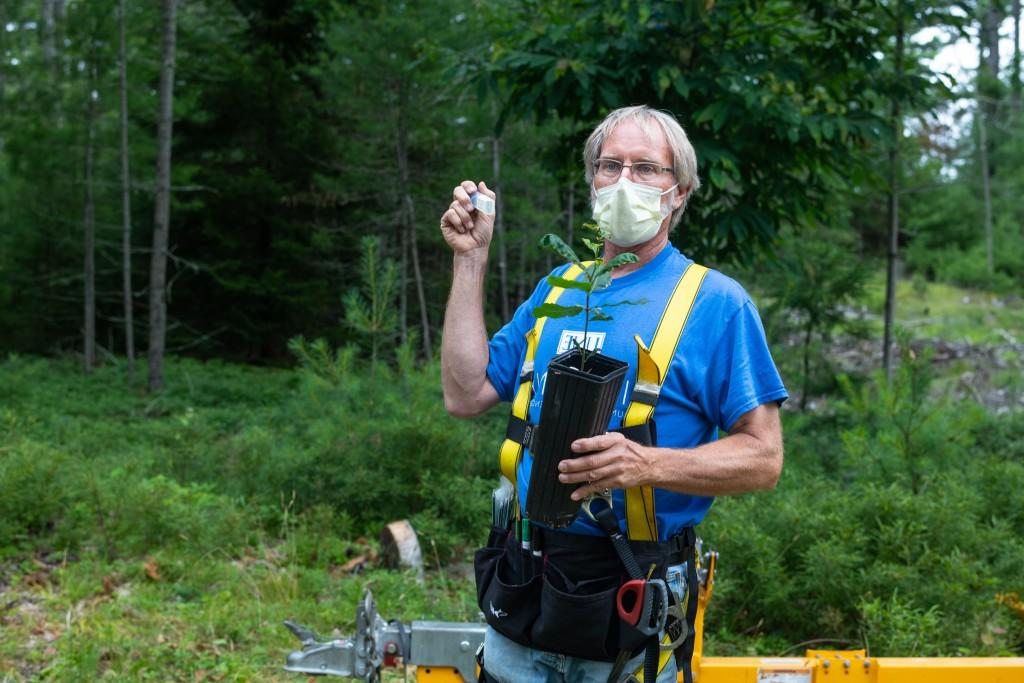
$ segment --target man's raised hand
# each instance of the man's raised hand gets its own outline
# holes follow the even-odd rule
[[[477,210],[472,203],[469,195],[479,192],[494,200],[496,195],[482,182],[477,184],[466,179],[453,189],[453,200],[441,218],[440,227],[443,237],[456,254],[469,254],[480,248],[485,255],[493,234],[494,215]]]

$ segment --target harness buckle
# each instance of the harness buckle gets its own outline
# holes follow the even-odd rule
[[[651,382],[638,381],[635,385],[631,396],[631,400],[653,406],[657,405],[660,395],[661,385]]]
[[[608,509],[612,509],[612,499],[610,491],[599,491],[593,493],[582,501],[582,508],[586,515],[597,525],[602,526],[600,521],[591,508],[592,502],[596,499],[602,500],[607,505]]]

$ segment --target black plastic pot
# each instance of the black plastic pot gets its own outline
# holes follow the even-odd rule
[[[532,520],[557,528],[570,525],[578,513],[581,503],[570,499],[570,495],[580,484],[561,484],[558,479],[558,464],[564,459],[578,457],[569,449],[574,440],[598,435],[607,431],[610,416],[629,366],[625,362],[599,354],[588,354],[586,371],[580,370],[580,349],[574,349],[552,359],[548,366],[540,420],[531,447],[533,462],[527,500],[527,516]]]

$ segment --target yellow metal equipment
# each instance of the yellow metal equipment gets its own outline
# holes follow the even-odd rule
[[[702,652],[704,616],[713,591],[717,553],[707,553],[704,558],[699,589],[694,652],[692,667],[695,683],[1024,683],[1024,657],[954,658],[870,657],[865,650],[807,650],[803,657],[704,657]],[[380,666],[395,666],[401,659],[414,665],[416,683],[466,683],[477,680],[473,654],[483,641],[483,625],[478,623],[414,622],[408,628],[385,622],[377,616],[372,597],[367,594],[357,611],[357,634],[343,641],[318,641],[309,630],[293,625],[289,626],[303,643],[303,651],[291,653],[287,668],[295,672],[346,676],[377,682]],[[1018,596],[1012,596],[1012,601],[1019,605]]]

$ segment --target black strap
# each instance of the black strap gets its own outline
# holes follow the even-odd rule
[[[692,660],[695,643],[695,625],[698,603],[699,586],[696,565],[696,551],[694,545],[691,543],[687,563],[687,597],[686,620],[688,632],[686,638],[675,653],[678,668],[682,670],[684,678],[684,683],[693,683]],[[692,534],[692,528],[686,529]]]
[[[630,398],[630,402],[639,403],[652,406],[656,406],[659,399],[659,394],[634,390]]]
[[[653,419],[648,422],[643,424],[629,427],[623,427],[611,431],[621,433],[628,439],[646,446],[655,446],[657,443],[656,425]]]
[[[644,666],[644,680],[652,683],[656,682],[658,675],[658,667],[660,656],[660,643],[658,635],[651,638],[647,643],[645,651]]]
[[[525,448],[530,449],[536,425],[514,415],[510,413],[506,431],[506,438],[525,447]]]
[[[610,506],[604,506],[593,515],[600,526],[608,536],[612,543],[619,558],[631,579],[643,579],[645,574],[638,564],[631,548],[627,537],[622,533],[616,515]]]

